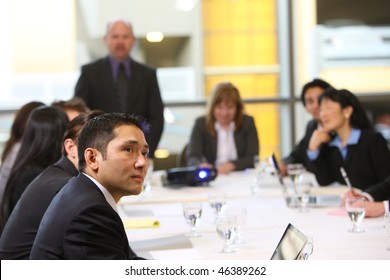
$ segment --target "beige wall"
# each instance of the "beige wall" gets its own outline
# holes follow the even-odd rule
[[[14,73],[33,72],[55,72],[74,71],[76,66],[75,62],[76,40],[75,17],[75,1],[51,0],[13,0],[9,2],[10,16],[12,60],[11,68]]]

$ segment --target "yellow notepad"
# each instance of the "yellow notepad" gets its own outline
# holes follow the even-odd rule
[[[138,228],[148,228],[159,227],[160,225],[159,221],[153,218],[131,218],[133,219],[128,219],[124,221],[124,225],[125,229]]]

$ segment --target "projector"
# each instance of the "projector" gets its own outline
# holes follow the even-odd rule
[[[206,185],[217,177],[217,170],[214,168],[201,168],[196,166],[194,167],[182,167],[169,169],[166,173],[166,177],[164,181],[164,185],[188,185],[193,186]]]

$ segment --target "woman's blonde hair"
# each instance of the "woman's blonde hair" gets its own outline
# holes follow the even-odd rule
[[[235,126],[236,131],[240,129],[242,125],[243,119],[244,110],[244,106],[238,90],[231,82],[221,82],[216,85],[212,91],[208,101],[206,115],[206,127],[209,133],[214,136],[216,135],[214,124],[215,124],[214,110],[217,105],[223,102],[233,102],[236,106],[236,114],[234,118]]]

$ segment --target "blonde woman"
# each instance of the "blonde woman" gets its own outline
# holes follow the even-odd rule
[[[253,157],[259,154],[259,142],[256,127],[253,117],[249,116],[244,113],[244,106],[237,88],[231,82],[223,82],[216,85],[212,92],[208,103],[206,115],[197,118],[193,127],[188,148],[188,155],[187,166],[216,167],[219,174],[226,174],[236,170],[242,170],[246,168],[253,168]]]

